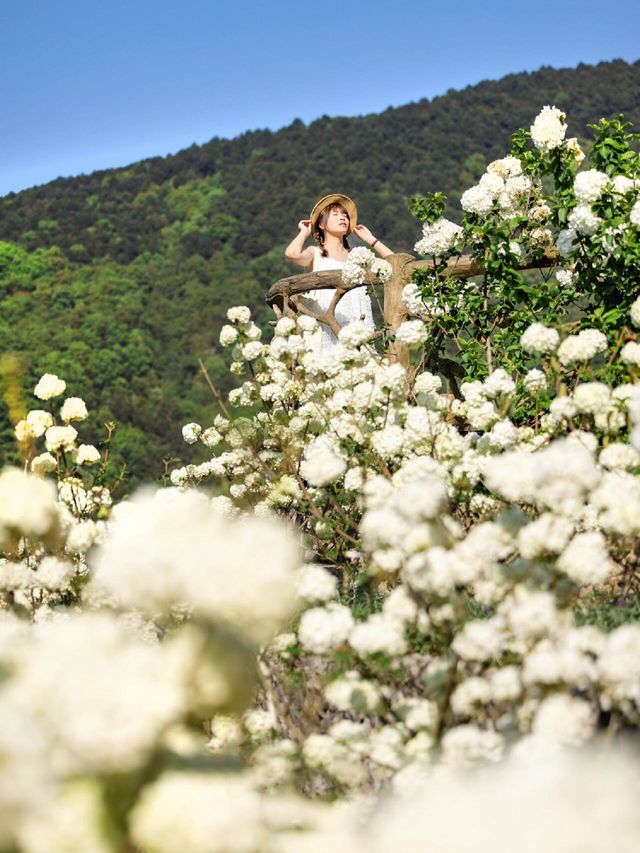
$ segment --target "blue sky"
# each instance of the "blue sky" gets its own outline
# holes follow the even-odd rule
[[[494,0],[431,3],[427,0],[358,3],[237,0],[107,0],[5,0],[0,7],[0,195],[66,176],[127,164],[146,157],[169,154],[216,136],[231,137],[255,128],[279,128],[300,117],[306,123],[322,115],[357,115],[375,112],[518,71],[532,71],[544,65],[567,67],[617,58],[634,61],[640,58],[640,4],[637,0],[505,2]]]

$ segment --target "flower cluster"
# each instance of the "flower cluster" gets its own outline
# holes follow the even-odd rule
[[[424,255],[442,255],[451,250],[460,236],[463,229],[458,225],[446,219],[442,218],[433,223],[425,223],[423,227],[423,234],[422,239],[415,244],[415,251]]]
[[[344,330],[337,347],[320,355],[298,346],[303,322],[287,318],[254,366],[254,374],[231,399],[252,400],[260,409],[251,419],[216,421],[222,447],[210,463],[176,478],[182,489],[215,471],[236,511],[283,512],[295,517],[316,564],[299,577],[298,590],[304,604],[296,631],[278,639],[263,659],[268,672],[288,663],[292,647],[326,674],[336,654],[350,661],[350,673],[326,684],[325,700],[334,713],[334,724],[292,749],[289,722],[279,712],[267,738],[277,738],[254,756],[256,779],[290,780],[299,764],[354,792],[410,774],[438,759],[460,767],[499,759],[516,736],[533,742],[576,743],[593,737],[598,713],[605,710],[635,721],[640,698],[621,664],[640,637],[635,626],[621,627],[607,637],[597,629],[577,627],[571,608],[583,589],[609,581],[640,528],[640,489],[637,472],[640,454],[628,440],[640,394],[631,382],[613,388],[596,381],[575,381],[575,359],[585,366],[606,348],[606,339],[594,329],[562,338],[556,329],[536,323],[522,334],[522,346],[542,361],[520,380],[499,367],[482,380],[463,382],[460,400],[444,394],[440,377],[425,371],[413,376],[366,345],[366,337]],[[548,394],[553,387],[557,395],[532,427],[519,425],[512,415],[521,396]],[[363,586],[386,591],[364,619],[355,617],[348,601]],[[409,347],[423,341],[424,322],[417,320],[401,324],[396,337]],[[321,565],[337,565],[340,583]],[[242,358],[242,333],[235,346]]]
[[[392,272],[390,264],[386,261],[376,256],[371,250],[364,247],[358,247],[350,251],[346,262],[342,272],[342,279],[345,284],[350,285],[360,284],[363,280],[367,269],[383,284],[391,279]]]
[[[544,309],[515,324],[511,339],[483,342],[487,369],[446,381],[421,352],[408,368],[370,346],[371,330],[361,321],[342,328],[337,346],[318,354],[308,342],[318,322],[307,316],[280,318],[268,342],[244,305],[230,308],[219,336],[238,381],[210,425],[184,425],[184,442],[208,450],[207,462],[174,469],[168,489],[146,489],[113,506],[97,449],[77,444],[77,426],[88,414],[82,399],[70,396],[55,410],[67,383],[47,373],[34,389],[43,404],[15,426],[27,465],[0,472],[0,750],[6,781],[0,784],[0,847],[18,851],[127,849],[296,853],[333,846],[342,851],[516,849],[525,831],[535,850],[563,851],[569,824],[573,846],[587,852],[606,849],[614,832],[621,853],[637,849],[636,769],[616,753],[562,754],[640,723],[640,627],[632,622],[608,630],[578,621],[577,611],[595,590],[631,589],[637,578],[640,525],[640,343],[640,299],[623,276],[624,301],[609,312],[622,327],[614,337],[584,322],[555,329]],[[435,318],[451,324],[455,306],[481,311],[499,293],[522,301],[521,281],[509,265],[546,246],[552,216],[530,158],[511,155],[490,164],[477,186],[463,195],[464,236],[492,270],[483,291],[472,283],[447,290],[434,268],[431,295],[412,282],[402,296],[411,318],[394,330],[396,345],[422,349]],[[547,288],[559,302],[585,279],[606,292],[601,253],[618,239],[632,270],[639,204],[633,163],[618,173],[597,163],[574,178],[563,242],[577,257]],[[560,111],[547,106],[531,128],[535,156],[575,167],[582,157]],[[422,248],[436,257],[459,249],[460,230],[441,219],[424,226]],[[389,271],[365,249],[355,249],[344,281],[358,283],[367,269],[384,277]],[[576,802],[605,801],[588,829],[575,819]],[[339,796],[351,800],[337,809],[320,801]],[[395,797],[358,796],[392,788]],[[451,803],[467,820],[451,822]],[[214,482],[215,494],[193,487]],[[41,438],[47,453],[33,455]],[[501,367],[499,341],[508,355]]]
[[[558,148],[564,140],[567,129],[566,116],[562,111],[555,107],[545,106],[535,120],[530,129],[532,138],[536,146],[545,151],[549,151]]]

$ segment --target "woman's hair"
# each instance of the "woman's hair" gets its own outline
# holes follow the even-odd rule
[[[345,214],[350,223],[350,217],[346,208],[338,202],[333,202],[325,207],[321,212],[316,222],[313,232],[313,238],[318,245],[322,256],[327,257],[328,253],[324,245],[325,236],[323,227],[326,222],[326,218],[332,209],[337,208]],[[343,245],[347,250],[351,250],[345,235],[343,238]]]

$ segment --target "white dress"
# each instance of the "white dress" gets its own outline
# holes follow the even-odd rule
[[[344,294],[338,303],[335,313],[337,322],[342,326],[361,319],[373,330],[375,326],[373,319],[371,300],[364,286],[352,289]],[[304,338],[313,344],[313,350],[317,352],[327,351],[338,343],[338,339],[332,330],[325,324],[319,323],[319,328],[314,333],[305,333]],[[300,300],[309,308],[322,314],[328,308],[335,293],[335,288],[308,291]],[[341,269],[345,266],[345,262],[322,256],[320,250],[317,246],[313,246],[313,262],[312,271]]]

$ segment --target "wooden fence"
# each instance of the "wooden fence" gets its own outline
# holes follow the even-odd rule
[[[402,300],[402,289],[409,283],[415,269],[433,269],[433,262],[428,260],[418,260],[409,253],[390,254],[386,259],[392,267],[392,278],[383,285],[368,272],[361,284],[347,285],[342,282],[342,273],[341,269],[306,273],[285,277],[274,283],[267,293],[266,300],[272,307],[277,316],[295,316],[301,313],[311,316],[329,326],[337,336],[341,327],[336,319],[335,310],[342,296],[352,288],[370,285],[377,288],[383,288],[383,318],[390,331],[395,332],[403,321],[410,318]],[[466,279],[483,273],[483,266],[468,256],[461,256],[448,263],[443,275]],[[316,313],[298,298],[306,292],[318,289],[336,289],[333,298],[325,313]],[[393,341],[389,346],[388,355],[390,361],[398,361],[406,367],[409,363],[410,354],[407,348]],[[556,254],[550,252],[540,259],[521,266],[521,270],[554,266],[557,260]]]

